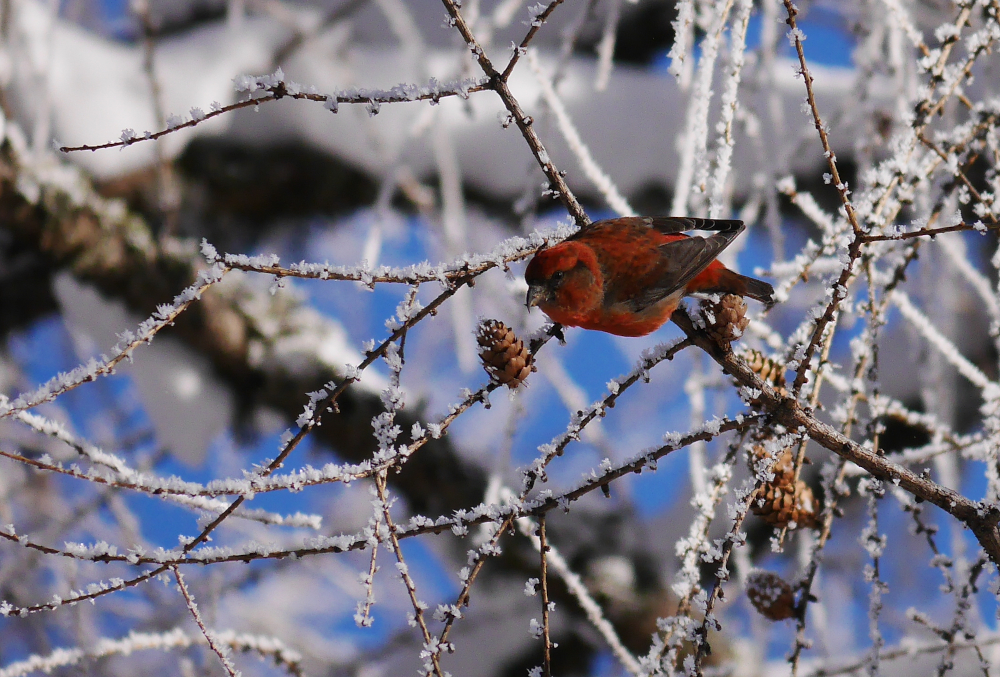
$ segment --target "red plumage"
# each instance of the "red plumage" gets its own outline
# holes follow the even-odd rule
[[[559,244],[541,251],[530,261],[525,274],[529,287],[527,302],[529,307],[536,305],[554,322],[626,336],[642,336],[654,331],[667,321],[684,296],[695,293],[731,293],[756,299],[768,305],[773,304],[773,288],[765,282],[740,275],[723,266],[716,258],[745,228],[741,221],[675,217],[623,217],[596,222],[585,227]],[[717,231],[709,237],[690,236],[683,233],[692,230]]]

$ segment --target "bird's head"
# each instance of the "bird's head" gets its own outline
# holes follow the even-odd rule
[[[550,308],[558,306],[564,310],[582,311],[593,305],[595,292],[599,298],[603,280],[595,255],[590,247],[575,241],[565,241],[538,253],[529,263],[525,272],[525,279],[528,284],[526,303],[527,307],[540,306],[551,318]]]

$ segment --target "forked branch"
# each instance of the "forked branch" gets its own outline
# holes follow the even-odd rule
[[[779,393],[752,371],[744,359],[732,351],[723,349],[702,330],[697,329],[685,309],[679,309],[671,316],[674,323],[684,331],[688,338],[712,357],[739,385],[752,391],[755,398],[775,423],[779,423],[791,430],[803,430],[807,436],[822,446],[869,472],[872,476],[899,487],[919,499],[932,503],[962,522],[971,529],[987,554],[995,564],[1000,564],[1000,534],[997,527],[1000,522],[1000,510],[992,504],[971,500],[949,488],[941,485],[885,458],[855,442],[820,420],[793,398]]]

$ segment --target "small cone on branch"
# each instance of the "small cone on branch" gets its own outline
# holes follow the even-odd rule
[[[799,480],[792,483],[781,484],[771,483],[762,486],[752,505],[753,512],[773,526],[780,528],[791,527],[794,522],[795,528],[816,526],[816,501],[811,489],[804,481]]]
[[[750,370],[757,374],[762,380],[772,386],[778,393],[783,395],[787,394],[785,387],[785,375],[783,366],[773,359],[754,349],[748,349],[743,356]]]
[[[723,347],[728,347],[731,342],[741,338],[750,321],[745,315],[747,306],[742,297],[732,294],[726,294],[718,301],[705,300],[702,304],[702,309],[704,316],[707,334]]]
[[[773,621],[778,621],[790,618],[794,615],[794,596],[791,586],[778,575],[768,571],[757,570],[750,573],[747,579],[747,595],[751,603],[760,614]]]
[[[778,454],[770,468],[770,472],[774,475],[773,483],[786,483],[794,480],[794,456],[792,447],[787,447]],[[751,448],[749,462],[751,471],[756,473],[765,459],[770,455],[764,444],[758,443]]]
[[[493,381],[512,389],[515,389],[522,384],[530,373],[535,370],[533,363],[533,356],[524,344],[507,325],[498,320],[487,319],[480,323],[477,333],[477,341],[479,345],[479,354],[485,369]]]
[[[790,446],[780,454],[771,467],[771,472],[775,476],[772,480],[761,485],[751,504],[752,511],[773,526],[780,528],[790,527],[794,522],[795,528],[816,526],[817,504],[811,488],[801,479],[795,480],[793,451]],[[763,445],[755,445],[751,452],[751,471],[755,469],[767,453]]]

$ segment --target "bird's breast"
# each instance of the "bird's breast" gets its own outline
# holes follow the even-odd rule
[[[633,310],[623,303],[593,309],[586,312],[576,312],[560,306],[542,306],[542,310],[555,322],[567,326],[580,327],[586,329],[601,331],[619,336],[634,337],[644,336],[656,330],[669,320],[672,314],[679,304],[683,294],[681,290],[638,312]]]

